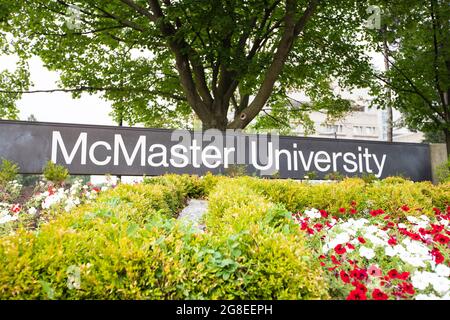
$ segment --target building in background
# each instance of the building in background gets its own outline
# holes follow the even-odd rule
[[[322,112],[313,112],[309,113],[310,118],[314,123],[315,133],[307,133],[301,125],[293,126],[293,134],[303,136],[337,139],[377,140],[380,141],[387,141],[387,122],[386,124],[387,115],[385,111],[371,108],[357,103],[353,103],[353,111],[342,118],[331,122],[327,117],[327,114]],[[419,143],[423,141],[424,137],[423,133],[419,132],[412,132],[405,128],[394,128],[393,138],[394,142],[412,142]],[[303,102],[293,99],[290,101],[294,107],[308,101]]]

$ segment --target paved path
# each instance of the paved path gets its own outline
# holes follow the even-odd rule
[[[205,226],[200,223],[202,216],[207,212],[208,206],[208,201],[204,200],[190,199],[187,206],[185,207],[179,215],[178,219],[186,223],[192,223],[193,227],[199,231],[199,232],[203,232]]]

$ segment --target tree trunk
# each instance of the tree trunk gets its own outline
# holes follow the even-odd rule
[[[387,110],[386,108],[387,116],[386,121],[387,137],[387,141],[389,142],[393,142],[393,120],[392,99],[392,95],[390,87],[386,87],[387,93]],[[388,72],[390,68],[389,63],[389,51],[386,34],[386,26],[382,29],[383,35],[383,44],[385,71]]]
[[[447,153],[447,155],[450,159],[450,130],[444,130],[446,143]]]
[[[227,127],[228,121],[227,117],[219,116],[216,116],[216,115],[205,121],[202,121],[202,130],[215,129],[222,131],[226,131]]]

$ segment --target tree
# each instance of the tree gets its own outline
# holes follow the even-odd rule
[[[294,89],[304,90],[316,102],[333,110],[334,106],[344,104],[343,99],[333,93],[329,83],[336,81],[343,87],[365,86],[370,72],[369,59],[364,56],[364,45],[358,41],[366,14],[364,2],[321,0],[126,0],[100,1],[88,0],[77,3],[67,0],[46,1],[36,0],[0,1],[0,29],[4,34],[12,34],[15,40],[8,46],[25,61],[31,54],[38,55],[50,70],[58,70],[61,74],[60,91],[72,92],[75,98],[83,92],[93,93],[101,92],[104,98],[112,101],[116,120],[124,120],[130,123],[142,122],[148,125],[167,126],[182,126],[194,112],[202,122],[204,128],[243,129],[268,105],[288,102],[287,91]],[[0,99],[14,99],[25,93],[35,92],[24,82],[15,89],[4,85]]]
[[[386,34],[389,44],[389,54],[385,56],[389,64],[389,71],[377,75],[383,85],[387,85],[395,93],[392,97],[392,106],[403,113],[403,122],[411,128],[425,132],[436,133],[440,132],[444,135],[447,146],[447,150],[450,156],[450,109],[449,105],[450,87],[450,8],[448,1],[436,0],[417,1],[413,0],[380,1],[379,5],[383,8],[383,16],[384,23],[387,27]],[[376,95],[378,98],[376,102],[381,103],[387,98],[385,90],[379,90]],[[375,32],[373,35],[376,43],[380,42],[380,34]]]

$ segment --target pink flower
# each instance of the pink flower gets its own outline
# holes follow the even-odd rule
[[[367,271],[369,275],[373,276],[374,277],[380,277],[382,274],[382,270],[376,266],[375,265],[371,265],[368,269]]]

